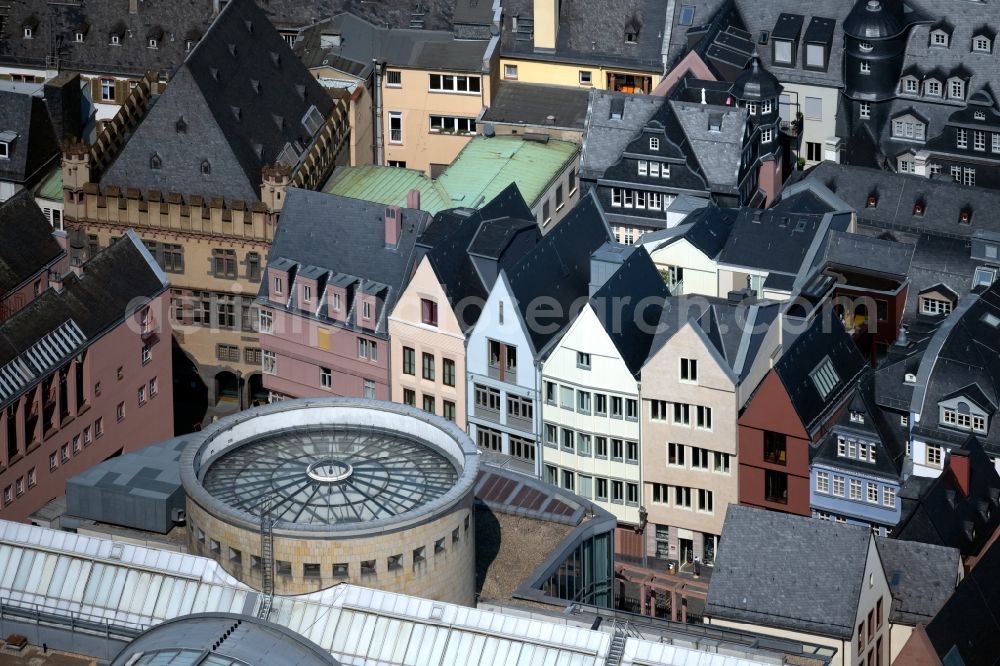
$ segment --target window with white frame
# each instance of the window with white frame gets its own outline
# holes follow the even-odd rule
[[[115,81],[112,79],[102,78],[100,82],[101,90],[101,101],[115,101]]]
[[[967,148],[968,142],[968,131],[963,128],[958,128],[956,131],[956,146],[959,148]]]
[[[845,477],[838,475],[834,474],[832,480],[833,495],[839,497],[845,497]]]
[[[943,450],[941,446],[927,445],[926,450],[926,462],[929,467],[941,468],[943,464]]]
[[[918,81],[914,78],[907,78],[904,82],[904,92],[911,94],[916,94],[918,91]]]
[[[262,308],[259,312],[259,331],[263,333],[271,333],[273,330],[273,312]]]
[[[862,60],[860,63],[860,73],[865,74],[871,74],[871,63],[867,60]]]
[[[757,104],[753,102],[748,102],[746,106],[749,115],[753,116],[757,114]]]
[[[986,145],[986,135],[985,131],[979,130],[973,130],[973,146],[974,150],[979,151],[985,151]]]
[[[769,143],[773,141],[774,137],[774,132],[773,128],[768,127],[761,130],[761,139],[762,143]]]
[[[973,51],[987,53],[991,52],[991,43],[989,38],[983,35],[978,35],[973,38]]]
[[[761,114],[770,114],[773,110],[773,100],[768,99],[761,102]]]
[[[637,160],[637,169],[638,175],[642,176],[646,176],[648,173],[649,162],[645,160]]]
[[[924,86],[926,95],[937,96],[941,96],[941,85],[939,81],[935,80],[926,81]]]
[[[942,30],[937,30],[932,33],[931,37],[931,41],[932,45],[937,46],[948,47],[949,38],[948,34]]]
[[[958,79],[954,79],[949,82],[949,97],[953,99],[962,99],[964,96],[964,82]]]
[[[432,115],[429,118],[429,131],[432,133],[446,133],[468,135],[472,135],[476,133],[476,122],[474,118],[468,118]]]
[[[504,79],[517,80],[518,78],[518,66],[514,64],[504,64]]]
[[[878,493],[878,485],[871,482],[867,482],[866,487],[866,498],[869,503],[877,504],[879,500]]]
[[[402,112],[394,111],[389,111],[389,142],[392,144],[403,144]]]
[[[579,70],[579,84],[581,85],[588,86],[592,85],[592,72],[588,70]]]
[[[921,313],[931,315],[946,315],[950,313],[952,309],[952,305],[950,301],[943,299],[939,299],[928,297],[921,297]]]
[[[985,111],[981,110],[976,110],[974,113],[974,119],[977,120],[985,120],[986,116],[986,115]]]
[[[860,118],[865,119],[870,118],[870,103],[866,102],[861,102],[859,105],[859,114]]]
[[[849,486],[850,492],[849,497],[850,499],[860,501],[862,498],[862,485],[860,480],[854,479],[849,480]]]
[[[963,176],[962,181],[964,185],[970,186],[974,186],[976,181],[976,172],[974,168],[970,167],[963,167]]]
[[[659,138],[655,137],[651,137],[649,140],[649,146],[650,150],[658,151],[660,147],[660,142]]]
[[[328,389],[332,388],[332,373],[331,369],[322,367],[320,369],[320,384],[321,388]]]
[[[429,90],[433,92],[444,92],[455,93],[478,94],[481,90],[481,80],[479,76],[454,75],[429,74]]]
[[[276,374],[276,357],[274,351],[266,350],[262,350],[262,371],[266,374]]]
[[[402,86],[401,75],[401,71],[397,70],[387,70],[385,74],[386,87],[400,88]]]
[[[829,481],[829,472],[817,472],[816,479],[816,493],[829,494],[830,490]]]
[[[894,487],[886,486],[883,489],[883,498],[882,502],[885,507],[892,508],[896,508],[896,491]]]

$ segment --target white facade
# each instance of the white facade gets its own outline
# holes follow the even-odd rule
[[[514,299],[505,273],[501,272],[473,329],[469,332],[466,348],[468,427],[470,435],[480,449],[499,453],[514,458],[525,468],[530,467],[535,476],[541,473],[537,454],[540,411],[538,407],[538,374],[528,333]]]
[[[667,282],[671,287],[671,294],[676,295],[696,294],[717,297],[720,291],[718,268],[716,262],[696,248],[686,239],[682,238],[651,251],[651,257],[659,270],[671,272],[673,279]]]
[[[542,446],[540,450],[543,478],[593,501],[623,522],[638,524],[642,489],[639,408],[639,384],[630,371],[592,308],[589,304],[580,313],[542,365]]]
[[[836,116],[838,108],[839,88],[787,82],[782,82],[783,90],[780,100],[780,108],[782,120],[793,121],[797,112],[803,113],[803,125],[799,155],[806,158],[806,164],[810,166],[824,160],[824,145],[828,138],[836,137]]]

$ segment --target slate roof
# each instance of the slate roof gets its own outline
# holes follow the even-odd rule
[[[458,39],[451,30],[411,29],[407,27],[388,28],[381,21],[377,24],[352,13],[341,13],[332,18],[320,21],[301,30],[294,45],[294,51],[308,68],[327,66],[343,69],[338,60],[355,64],[355,76],[368,77],[373,59],[383,61],[389,66],[419,69],[479,72],[488,71],[485,58],[489,40]],[[324,46],[324,36],[341,35],[340,43]]]
[[[735,190],[738,182],[746,120],[746,114],[741,110],[734,107],[724,107],[671,100],[669,103],[685,135],[700,168],[714,191],[730,188]],[[709,129],[711,115],[721,116],[720,131],[714,131]]]
[[[928,623],[941,608],[954,591],[959,582],[961,559],[959,551],[953,548],[930,544],[877,537],[876,543],[892,595],[892,602],[889,619],[891,623],[911,626]]]
[[[475,324],[487,297],[495,282],[495,274],[488,280],[477,270],[471,252],[496,258],[495,266],[499,270],[508,269],[538,244],[541,235],[530,209],[524,201],[516,185],[512,184],[479,210],[455,209],[439,213],[418,241],[430,248],[426,255],[459,320],[459,324],[465,332]]]
[[[667,60],[669,72],[692,48],[706,47],[714,41],[716,33],[725,32],[730,22],[735,21],[737,28],[744,29],[741,16],[734,9],[734,0],[706,0],[696,3],[675,3],[672,14],[667,17],[666,30],[669,34]],[[684,5],[693,8],[690,23],[684,23],[681,16]],[[744,65],[740,64],[739,69]]]
[[[953,664],[963,663],[967,666],[1000,666],[1000,545],[994,544],[962,581],[953,594],[926,627],[926,633],[938,656],[943,660],[950,655],[951,659],[944,663]]]
[[[709,345],[715,348],[724,364],[733,374],[735,385],[746,377],[761,346],[763,339],[778,315],[779,305],[774,302],[734,302],[726,299],[696,295],[683,296],[672,296],[666,299],[647,358],[647,362],[663,348],[674,335],[689,323],[703,331]]]
[[[249,201],[258,201],[262,166],[277,162],[283,151],[292,152],[287,164],[294,169],[314,141],[319,129],[333,110],[333,101],[305,68],[252,0],[230,0],[202,40],[198,43],[102,177],[100,184]],[[303,120],[314,106],[318,123],[312,128]],[[211,174],[205,175],[201,167],[207,160]],[[161,161],[158,169],[151,163],[154,154]]]
[[[654,339],[664,300],[669,294],[663,279],[645,248],[639,247],[629,254],[617,271],[591,297],[590,304],[629,370],[638,377]]]
[[[712,205],[695,210],[684,219],[684,225],[691,225],[680,237],[684,238],[707,257],[713,259],[717,258],[725,247],[739,213],[738,209],[718,208]]]
[[[33,95],[0,90],[0,141],[8,142],[8,157],[0,160],[0,180],[28,187],[41,178],[46,170],[60,155],[59,140],[43,99]]]
[[[969,433],[941,424],[938,403],[960,393],[971,393],[994,405],[1000,404],[1000,333],[987,320],[989,315],[1000,318],[1000,280],[977,296],[971,294],[959,303],[959,307],[938,329],[924,353],[918,376],[919,387],[914,393],[910,410],[921,415],[920,420],[913,428],[914,436],[961,447]],[[1000,454],[1000,417],[987,411],[987,434],[978,436],[981,444],[992,455]]]
[[[849,641],[853,635],[871,537],[870,529],[733,504],[728,507],[721,540],[710,582],[705,613],[711,617],[833,637]]]
[[[576,205],[542,240],[535,248],[506,272],[510,287],[523,321],[528,322],[535,317],[545,326],[527,326],[529,338],[537,359],[554,339],[565,330],[573,313],[573,304],[579,299],[589,297],[590,261],[592,253],[604,243],[612,239],[612,234],[599,203],[591,190],[580,199]],[[543,298],[554,307],[540,317],[529,316],[533,311],[534,304]]]
[[[584,130],[590,94],[590,90],[561,86],[500,81],[493,93],[490,105],[482,117],[482,122],[563,128],[578,130]],[[549,123],[548,116],[555,116]]]
[[[165,291],[168,285],[166,276],[133,231],[128,230],[123,239],[103,250],[84,265],[83,277],[70,273],[63,278],[63,291],[47,290],[0,324],[0,369],[45,337],[68,324],[82,336],[81,343],[66,354],[66,359],[103,335],[135,311],[144,299],[150,299]],[[3,400],[0,407],[7,403]]]
[[[63,250],[52,234],[52,227],[27,191],[21,191],[0,205],[0,301],[9,292],[31,279],[63,254]]]
[[[502,31],[502,54],[508,56],[626,68],[658,74],[663,74],[664,33],[669,5],[668,0],[564,0],[560,4],[559,26],[554,53],[535,52],[533,29],[526,26],[525,17],[532,19],[533,0],[509,0],[504,5],[504,21]],[[626,29],[639,33],[635,44],[625,43]],[[519,17],[519,32],[513,32],[513,17]]]
[[[415,264],[417,239],[429,222],[427,214],[419,209],[401,209],[401,229],[396,247],[387,247],[385,240],[384,205],[296,188],[289,188],[282,212],[282,223],[277,227],[268,257],[268,264],[273,265],[280,261],[301,271],[310,271],[317,282],[317,294],[322,294],[328,282],[353,285],[357,291],[376,294],[375,328],[371,333],[387,336],[387,317],[411,275]],[[324,305],[316,315],[340,326],[356,328],[356,318],[349,316],[354,304],[349,302],[344,305],[348,315],[347,320],[333,321]],[[269,303],[269,281],[263,280],[258,297]],[[287,305],[288,309],[304,316],[294,296]],[[295,293],[293,286],[289,283],[288,292]]]
[[[852,390],[867,364],[841,323],[831,309],[823,309],[787,347],[785,352],[774,366],[774,371],[780,379],[803,426],[809,434],[822,425],[824,417]],[[826,398],[822,396],[811,375],[827,358],[830,362],[837,379]]]
[[[1000,475],[976,438],[970,436],[962,447],[968,455],[970,474],[970,488],[967,497],[961,490],[951,468],[952,460],[956,454],[954,449],[949,453],[945,469],[939,476],[929,481],[913,477],[904,484],[900,493],[902,511],[900,520],[892,534],[893,539],[934,544],[958,549],[964,558],[978,554],[1000,526]]]
[[[591,90],[585,125],[584,141],[581,154],[580,174],[582,178],[594,179],[602,175],[606,169],[618,161],[624,149],[653,116],[663,103],[663,99],[651,96],[637,95],[598,90]],[[621,118],[612,118],[611,109],[617,103],[621,108]]]
[[[905,278],[909,270],[914,250],[914,245],[834,230],[829,233],[822,257],[828,265],[844,268],[859,269],[881,274]]]

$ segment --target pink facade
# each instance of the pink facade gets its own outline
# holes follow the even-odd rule
[[[23,521],[53,499],[64,494],[67,479],[118,453],[128,452],[173,436],[173,399],[169,297],[165,290],[151,300],[143,333],[141,310],[93,340],[88,340],[74,356],[23,391],[0,415],[0,519]]]
[[[262,311],[272,312],[273,322],[270,335],[261,330],[261,344],[265,356],[263,382],[265,389],[290,397],[310,397],[328,395],[355,397],[372,397],[382,400],[390,400],[389,375],[389,340],[342,327],[333,322],[322,322],[280,309],[261,307]],[[268,367],[268,354],[274,354],[274,367]],[[362,309],[358,298],[358,311]]]

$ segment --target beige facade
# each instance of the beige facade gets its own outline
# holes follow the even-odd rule
[[[470,493],[466,505],[420,525],[358,538],[305,538],[302,533],[283,535],[276,530],[273,538],[274,580],[276,595],[296,595],[318,591],[343,582],[429,599],[472,606],[475,599],[475,553],[472,497]],[[187,499],[188,552],[215,560],[231,575],[257,589],[261,588],[260,554],[261,550],[260,532],[231,524],[211,515],[190,498]],[[305,575],[308,564],[319,565],[308,569],[313,573]]]
[[[465,336],[429,259],[423,258],[408,285],[398,300],[389,319],[392,365],[390,370],[391,398],[394,402],[405,403],[411,394],[414,406],[424,407],[425,396],[433,399],[435,413],[454,421],[464,430],[466,426]],[[436,312],[436,324],[424,322],[425,301],[433,302]],[[431,373],[425,373],[424,354],[432,356]],[[446,361],[453,362],[453,372],[446,373]],[[413,368],[403,366],[411,357]],[[453,413],[449,413],[449,405],[453,406]]]
[[[666,558],[691,562],[695,555],[703,561],[712,562],[728,505],[738,501],[737,455],[737,429],[738,401],[736,387],[728,368],[720,360],[714,349],[708,347],[699,329],[687,323],[644,366],[642,372],[642,399],[643,502],[648,512],[647,551]],[[710,417],[702,416],[709,409]]]
[[[422,170],[435,177],[445,166],[449,165],[477,131],[476,120],[490,103],[491,78],[480,71],[435,71],[397,67],[389,65],[380,78],[384,164]],[[445,86],[455,90],[444,91]]]

